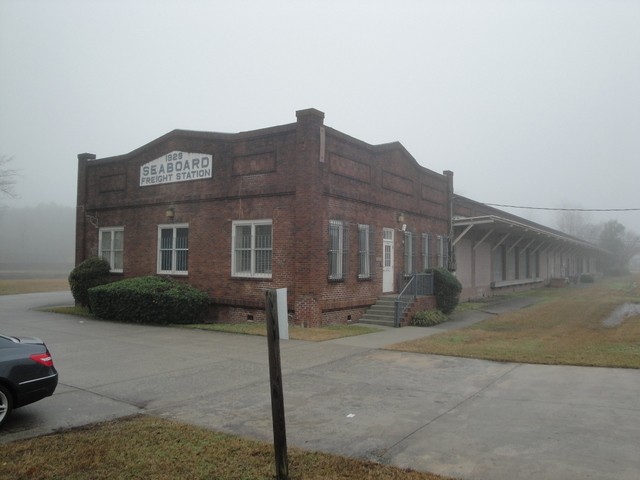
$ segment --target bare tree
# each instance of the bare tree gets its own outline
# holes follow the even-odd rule
[[[8,168],[8,164],[13,160],[13,157],[9,157],[4,155],[0,157],[0,197],[6,197],[15,198],[18,196],[15,190],[15,185],[17,181],[18,174],[17,170]]]
[[[612,254],[609,271],[619,273],[626,272],[629,266],[629,262],[634,255],[640,253],[640,236],[632,231],[627,231],[624,225],[615,220],[611,220],[604,224],[600,234],[600,246],[608,250]]]
[[[567,234],[580,238],[589,240],[593,240],[597,237],[594,237],[593,226],[590,222],[589,215],[585,212],[577,209],[573,210],[569,207],[557,212],[556,221],[557,228]]]

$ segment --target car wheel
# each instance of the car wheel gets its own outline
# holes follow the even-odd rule
[[[0,385],[0,428],[11,413],[13,400],[10,392],[4,386]]]

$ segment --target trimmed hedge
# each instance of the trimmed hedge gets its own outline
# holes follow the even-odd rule
[[[436,268],[428,270],[434,274],[434,296],[436,297],[437,307],[440,311],[446,315],[452,313],[459,302],[459,297],[462,290],[462,286],[458,279],[449,271],[444,268]]]
[[[433,326],[444,322],[448,320],[447,316],[439,310],[430,310],[426,311],[417,312],[413,317],[411,323],[412,326],[419,326],[424,327]]]
[[[147,276],[128,279],[90,289],[89,298],[92,311],[96,317],[130,323],[161,324],[184,324],[200,322],[207,310],[209,303],[209,298],[207,294],[187,285],[168,278],[156,276]]]
[[[109,283],[110,264],[107,261],[96,256],[89,258],[78,265],[72,270],[68,278],[70,289],[76,303],[84,307],[90,307],[88,290],[91,288],[108,283]]]

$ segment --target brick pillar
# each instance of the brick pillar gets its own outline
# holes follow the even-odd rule
[[[454,239],[453,223],[454,209],[453,202],[454,204],[454,191],[453,182],[454,172],[449,170],[443,171],[443,175],[447,177],[447,213],[449,225],[449,231],[448,235],[450,240],[449,245],[449,251],[448,253],[449,263],[446,267],[455,272],[456,268],[455,256],[451,243]]]
[[[77,193],[76,218],[76,233],[75,264],[76,266],[87,258],[86,245],[86,237],[87,219],[85,210],[87,197],[87,180],[86,176],[87,162],[91,160],[95,160],[96,155],[89,153],[82,153],[77,156],[78,160]]]
[[[314,295],[297,295],[294,308],[297,322],[302,324],[306,327],[320,327],[322,324],[321,308]]]
[[[323,195],[324,161],[324,113],[314,109],[296,111],[297,121],[295,184],[296,196],[294,214],[294,230],[295,234],[294,263],[295,278],[294,291],[296,316],[303,325],[319,325],[321,321],[321,294],[325,287],[328,275],[326,238],[328,234],[328,227],[326,199]]]

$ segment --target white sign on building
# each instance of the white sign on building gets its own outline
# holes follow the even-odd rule
[[[174,151],[145,164],[140,167],[140,187],[162,184],[197,180],[212,177],[212,155],[208,154]]]

